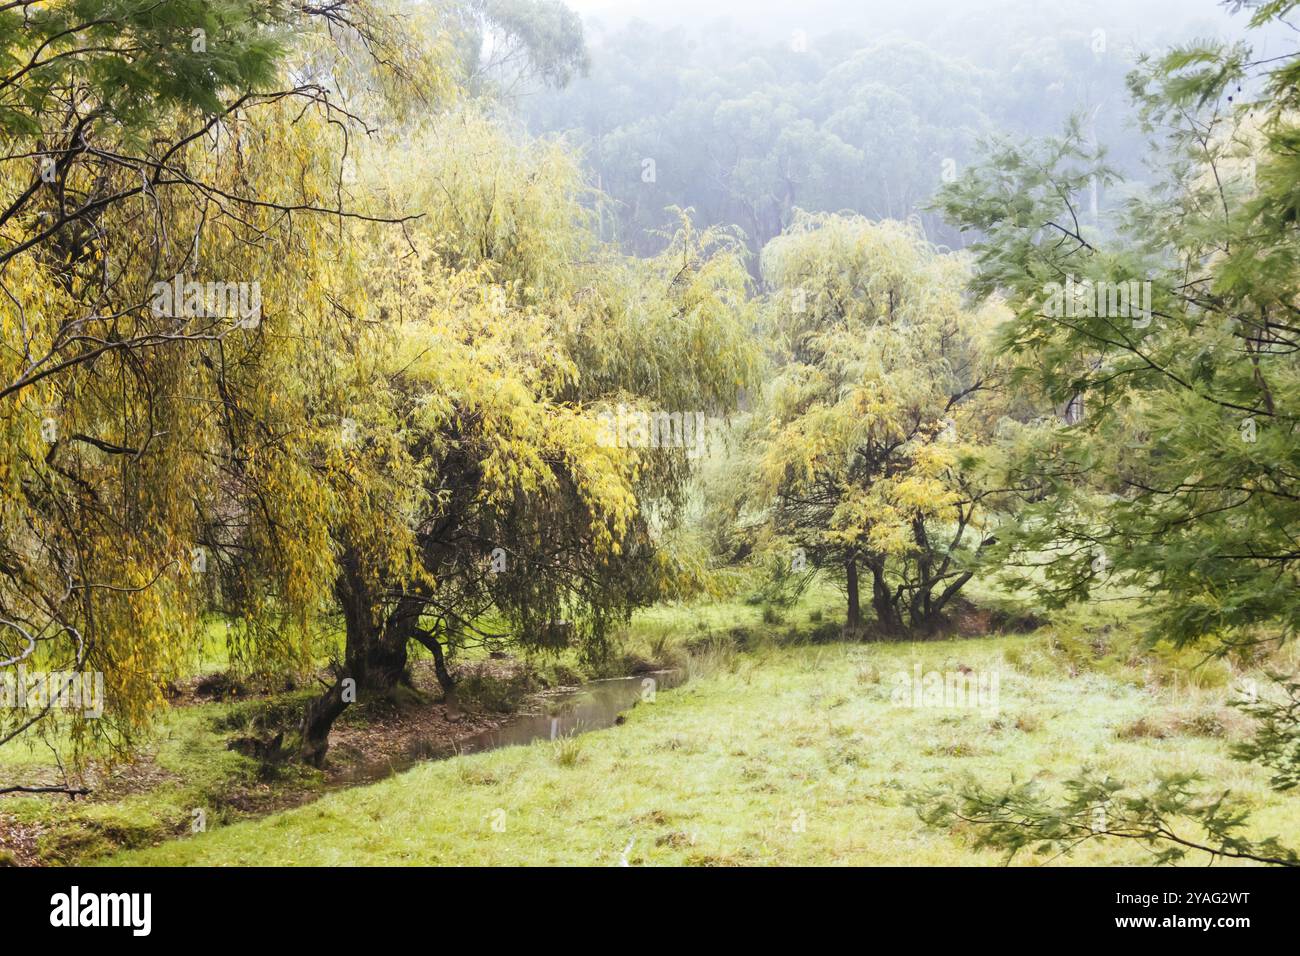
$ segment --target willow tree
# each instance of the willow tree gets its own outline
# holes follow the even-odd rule
[[[15,4],[0,11],[0,136],[1,299],[0,447],[0,660],[7,669],[102,672],[107,696],[104,720],[72,720],[73,742],[124,743],[163,701],[163,689],[197,647],[199,615],[216,598],[241,614],[247,654],[280,666],[308,658],[309,618],[334,579],[327,521],[338,499],[319,481],[312,405],[341,387],[347,355],[367,352],[345,290],[360,290],[347,226],[354,220],[341,168],[349,132],[361,132],[356,93],[331,87],[354,61],[377,77],[379,60],[435,93],[446,85],[434,63],[402,40],[402,26],[373,4],[359,2],[296,10],[286,3],[83,3]],[[7,714],[0,742],[11,740],[51,712],[49,706]]]
[[[747,373],[749,350],[742,348],[745,274],[734,248],[682,232],[661,259],[640,264],[598,244],[583,200],[589,196],[572,156],[557,144],[517,139],[471,110],[444,117],[414,137],[407,151],[384,152],[368,163],[376,194],[423,215],[397,235],[380,230],[369,307],[391,339],[357,407],[356,456],[382,463],[410,507],[374,500],[366,522],[335,527],[342,572],[335,587],[347,635],[333,684],[305,715],[301,747],[309,761],[323,760],[331,724],[350,701],[344,690],[353,686],[364,699],[408,680],[408,649],[419,644],[431,650],[444,689],[454,685],[448,658],[471,643],[553,649],[575,646],[592,659],[605,654],[612,626],[655,597],[667,566],[657,540],[656,504],[685,479],[685,448],[657,454],[612,443],[602,432],[600,410],[613,400],[672,401],[724,411],[733,406]]]
[[[841,571],[847,592],[847,628],[860,629],[859,574],[866,569],[877,626],[882,632],[933,628],[973,573],[974,560],[993,538],[983,504],[990,493],[978,468],[979,448],[991,428],[990,381],[981,346],[992,312],[970,312],[963,303],[964,263],[929,246],[913,226],[841,216],[805,214],[764,249],[762,262],[771,326],[781,351],[781,366],[755,416],[754,486],[774,532],[815,567]]]

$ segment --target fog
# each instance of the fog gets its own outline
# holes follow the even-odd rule
[[[564,136],[583,151],[594,185],[614,202],[605,215],[606,235],[633,251],[652,253],[668,206],[691,207],[703,224],[736,225],[755,251],[789,222],[794,210],[852,211],[874,218],[919,218],[932,239],[954,246],[967,241],[929,212],[927,205],[937,186],[969,165],[991,139],[1053,136],[1073,118],[1128,179],[1141,182],[1150,145],[1136,130],[1126,78],[1142,55],[1157,55],[1190,41],[1235,40],[1244,35],[1250,11],[1206,0],[1076,0],[1046,4],[1032,0],[920,0],[910,3],[813,0],[809,3],[574,0],[570,7],[582,17],[591,70],[561,90],[537,90],[519,97],[519,111],[532,133]],[[1252,38],[1261,57],[1287,28],[1275,25]],[[1091,206],[1098,215],[1125,195],[1099,187]]]
[[[973,48],[981,48],[989,37],[1014,42],[1031,32],[1043,36],[1086,27],[1111,30],[1121,42],[1165,42],[1163,38],[1241,29],[1242,15],[1233,16],[1230,8],[1193,0],[1091,0],[1087,2],[1037,2],[1033,0],[916,0],[907,4],[882,0],[816,0],[795,4],[774,0],[705,0],[573,0],[565,5],[579,14],[596,36],[638,20],[657,27],[683,27],[698,31],[722,29],[744,33],[761,40],[781,39],[798,29],[817,35],[849,30],[871,38],[895,33],[959,51],[965,42]]]

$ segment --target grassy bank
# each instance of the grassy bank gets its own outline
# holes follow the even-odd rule
[[[1229,674],[1224,664],[1190,681],[1168,682],[1158,656],[1137,653],[1105,629],[1075,640],[1050,631],[1032,636],[900,644],[761,644],[744,653],[722,640],[695,650],[691,683],[632,710],[624,725],[555,744],[546,743],[426,764],[380,783],[328,795],[309,805],[110,858],[115,864],[595,864],[697,864],[994,864],[1000,857],[970,849],[971,833],[927,830],[904,801],[908,793],[973,776],[991,785],[1035,775],[1050,788],[1085,764],[1142,782],[1162,770],[1192,770],[1254,802],[1257,830],[1293,840],[1300,831],[1300,796],[1282,797],[1267,790],[1264,773],[1228,758],[1228,742],[1246,729],[1224,705]],[[896,674],[943,670],[999,674],[997,708],[908,707],[891,700]],[[1146,863],[1145,851],[1131,844],[1092,842],[1071,859],[1086,864]]]

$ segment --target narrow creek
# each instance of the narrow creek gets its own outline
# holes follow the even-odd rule
[[[615,725],[623,714],[644,700],[650,701],[657,692],[680,686],[686,679],[683,670],[662,670],[629,677],[595,680],[570,691],[546,698],[543,702],[544,712],[520,714],[497,726],[451,742],[440,739],[416,739],[405,756],[358,764],[336,779],[333,787],[350,787],[386,778],[429,760],[438,760],[577,735]]]

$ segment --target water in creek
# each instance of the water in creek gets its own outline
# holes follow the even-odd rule
[[[350,770],[339,783],[349,786],[383,778],[407,769],[422,760],[441,759],[580,734],[613,726],[621,714],[643,702],[651,702],[657,692],[679,686],[685,678],[681,670],[664,670],[636,676],[593,681],[567,693],[548,698],[545,703],[546,712],[519,715],[494,728],[452,742],[428,740],[417,741],[406,758],[365,763]]]

